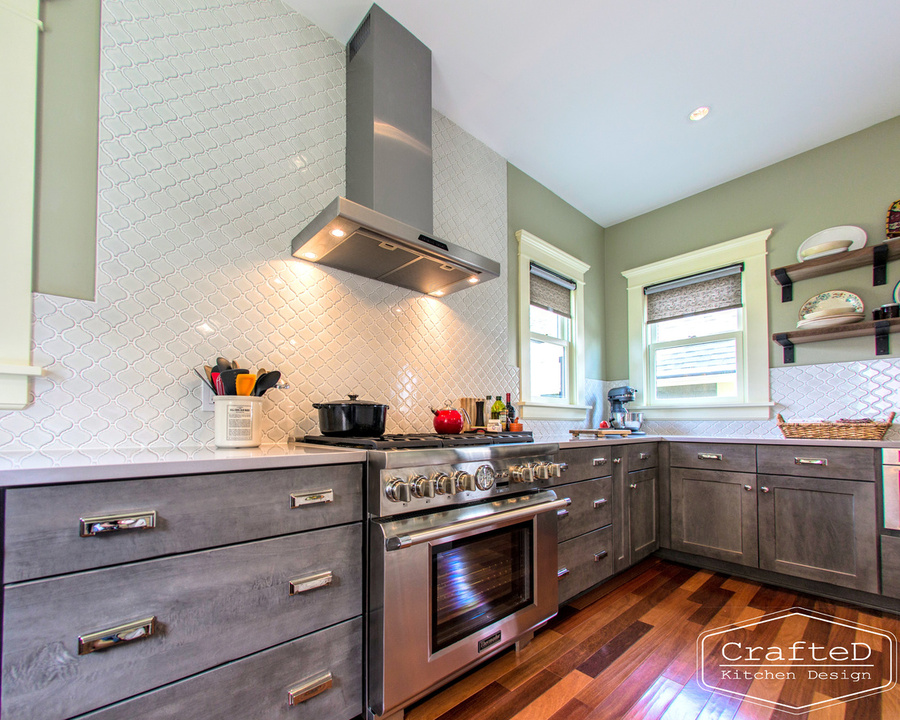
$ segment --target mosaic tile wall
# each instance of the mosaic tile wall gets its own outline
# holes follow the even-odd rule
[[[351,393],[390,404],[388,432],[431,430],[429,406],[462,396],[515,392],[519,373],[507,361],[506,312],[506,161],[438,114],[434,116],[435,234],[502,262],[502,278],[439,300],[374,281],[290,259],[290,239],[344,187],[344,49],[338,42],[274,0],[208,0],[183,4],[173,0],[104,0],[102,18],[101,103],[97,299],[89,302],[36,294],[33,363],[47,367],[48,376],[34,381],[34,403],[24,411],[0,413],[0,445],[6,450],[202,445],[213,441],[213,413],[201,411],[200,381],[193,372],[219,355],[240,359],[244,367],[280,368],[291,388],[267,393],[264,442],[276,442],[318,430],[313,401],[338,400]]]

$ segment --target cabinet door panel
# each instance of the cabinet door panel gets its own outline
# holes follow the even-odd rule
[[[630,565],[635,563],[654,552],[659,547],[658,524],[658,482],[656,469],[628,473],[626,480],[626,492],[629,511],[630,547]]]
[[[676,550],[754,567],[758,564],[756,476],[751,474],[720,472],[674,468],[671,471],[672,517],[672,547]]]
[[[768,570],[871,592],[878,592],[874,485],[870,483],[816,478],[794,478],[759,474],[758,480],[760,568]]]

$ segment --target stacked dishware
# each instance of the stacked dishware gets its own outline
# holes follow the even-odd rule
[[[841,290],[831,290],[818,294],[804,303],[799,312],[798,329],[810,329],[823,328],[856,323],[865,319],[865,308],[863,302],[856,294]]]

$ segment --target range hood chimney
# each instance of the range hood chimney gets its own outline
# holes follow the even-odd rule
[[[337,197],[292,240],[293,256],[438,297],[499,276],[499,263],[433,236],[431,51],[378,6],[374,4],[347,46],[347,107],[346,198]]]

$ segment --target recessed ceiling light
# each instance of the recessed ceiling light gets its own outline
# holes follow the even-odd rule
[[[340,238],[340,237],[344,237],[346,233],[341,229],[340,228],[336,228],[329,231],[332,236]]]
[[[709,107],[702,106],[695,109],[689,116],[690,120],[695,121],[701,120],[706,117],[710,110]]]

